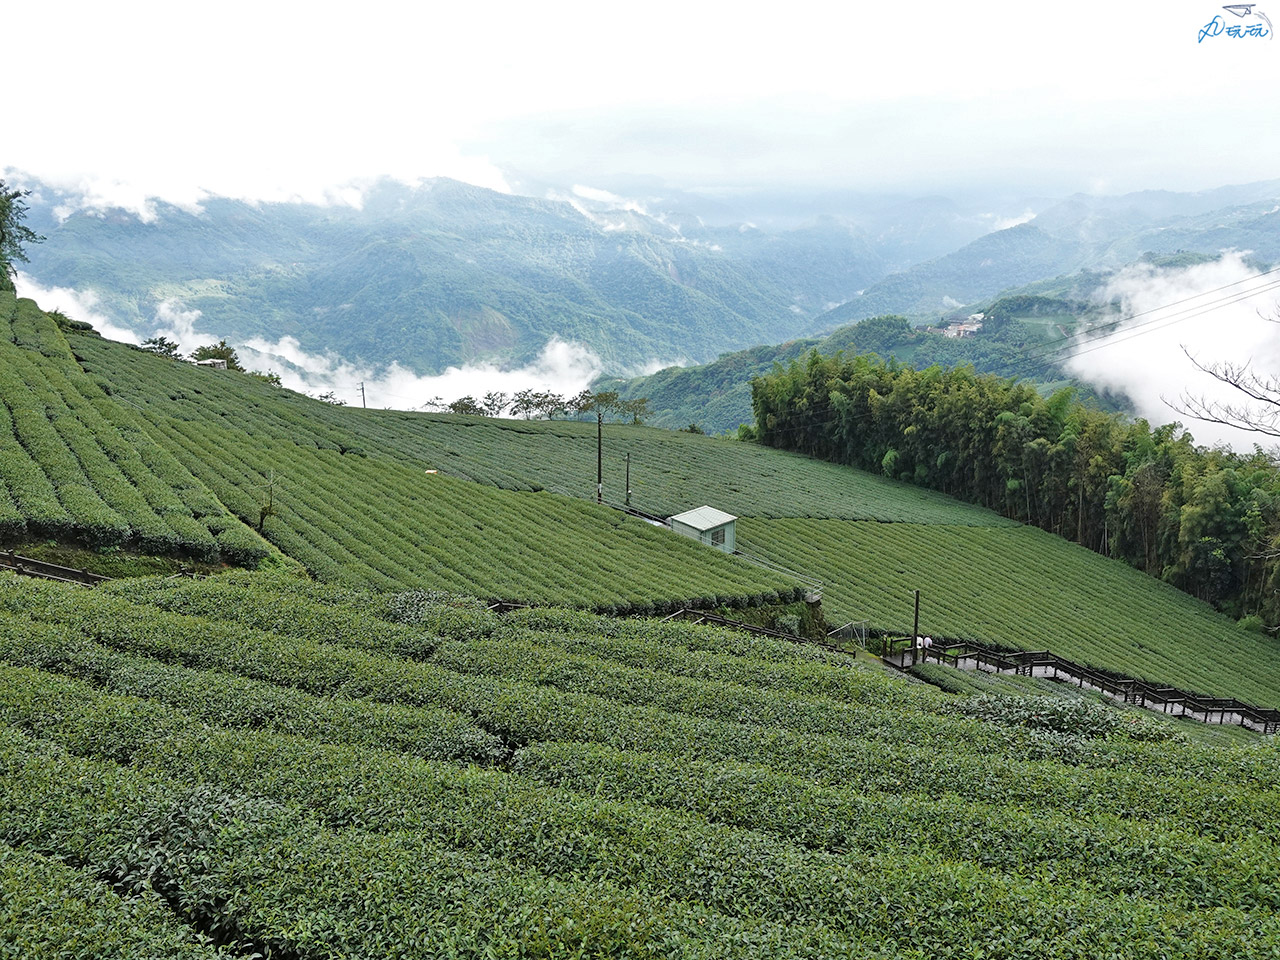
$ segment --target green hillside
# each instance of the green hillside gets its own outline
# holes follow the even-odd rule
[[[290,393],[246,375],[178,363],[46,321],[39,334],[77,358],[82,377],[166,451],[247,530],[261,522],[267,542],[326,582],[379,590],[442,589],[490,598],[641,612],[696,606],[751,605],[796,597],[796,580],[719,554],[595,503],[595,424],[506,420],[341,408]],[[984,510],[878,476],[757,445],[609,423],[604,430],[605,494],[609,503],[623,502],[626,455],[630,455],[632,506],[663,517],[706,503],[739,516],[742,548],[792,572],[823,580],[828,620],[866,620],[880,630],[904,630],[912,589],[925,592],[925,631],[1055,652],[1099,666],[1203,691],[1280,706],[1280,677],[1270,640],[1132,570]],[[55,362],[34,349],[12,346],[25,362]]]
[[[1054,237],[1033,224],[1022,224],[984,236],[954,252],[887,277],[868,287],[863,293],[823,315],[817,322],[835,326],[887,313],[901,313],[910,316],[930,317],[991,297],[1006,289],[1069,272],[1084,264],[1091,250],[1075,239]]]
[[[175,553],[201,560],[255,564],[272,553],[270,546],[236,518],[169,451],[149,438],[134,408],[113,401],[80,369],[59,327],[32,302],[0,290],[0,480],[0,539],[48,538],[80,541],[95,547],[131,546],[147,552]]]
[[[973,639],[1008,647],[1051,651],[1061,656],[1189,690],[1271,706],[1280,705],[1280,672],[1275,666],[1279,643],[1272,637],[1243,629],[1182,591],[1127,566],[1030,526],[985,527],[827,520],[754,519],[740,523],[737,533],[740,548],[801,570],[824,581],[824,609],[833,626],[856,619],[909,637],[913,622],[912,591],[922,590],[921,631],[938,637]]]
[[[692,423],[708,433],[722,433],[753,422],[750,380],[772,373],[775,364],[788,365],[815,350],[821,355],[873,353],[923,369],[934,364],[947,368],[969,365],[979,372],[1023,379],[1047,393],[1070,384],[1081,397],[1108,408],[1126,405],[1125,398],[1101,397],[1089,386],[1075,382],[1060,362],[1045,362],[1056,355],[1052,349],[1077,330],[1079,323],[1097,311],[1085,301],[1104,280],[1100,274],[1077,274],[1073,290],[1058,290],[1071,282],[1061,277],[1052,296],[1013,293],[981,306],[987,312],[980,332],[963,338],[950,338],[941,333],[942,321],[935,318],[936,327],[916,327],[900,316],[875,317],[837,328],[825,337],[803,339],[726,354],[711,363],[687,367],[670,367],[646,376],[625,379],[601,378],[596,389],[617,391],[623,399],[648,398],[654,424],[680,430]]]
[[[325,580],[361,587],[445,589],[490,598],[638,611],[684,606],[746,605],[792,598],[798,588],[792,579],[747,565],[602,507],[544,493],[498,490],[431,472],[422,457],[401,456],[394,446],[374,447],[361,427],[377,418],[335,409],[245,375],[175,362],[74,330],[65,333],[29,301],[20,301],[12,328],[18,343],[0,344],[5,407],[13,422],[4,463],[8,541],[45,538],[255,564],[273,551],[253,527],[287,556]],[[159,465],[163,481],[146,471],[143,454]],[[200,522],[180,508],[193,503]]]
[[[372,595],[259,574],[193,581],[127,581],[91,592],[0,577],[0,940],[24,957],[403,957],[928,958],[1265,957],[1280,943],[1277,755],[1272,741],[1231,748],[1195,746],[1165,724],[1093,703],[1036,696],[957,697],[822,650],[681,624],[628,621],[544,608],[501,617],[473,605],[432,603],[419,595]]]

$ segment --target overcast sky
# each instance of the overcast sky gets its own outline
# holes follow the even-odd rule
[[[995,185],[1030,192],[1118,192],[1149,187],[1191,189],[1280,177],[1280,111],[1276,104],[1280,40],[1198,36],[1214,15],[1235,20],[1217,4],[1195,0],[1045,4],[933,2],[835,5],[802,0],[772,5],[682,2],[433,4],[224,2],[213,4],[43,1],[7,23],[8,120],[0,145],[0,166],[127,201],[148,194],[189,202],[206,192],[254,198],[319,197],[338,185],[387,173],[407,180],[439,174],[522,193],[535,180],[605,186],[638,175],[697,190],[849,187],[869,190],[944,191]]]
[[[638,4],[529,2],[461,4],[228,2],[199,4],[43,0],[6,22],[7,121],[0,137],[0,176],[26,174],[88,194],[90,203],[145,209],[147,196],[193,205],[208,193],[252,199],[352,200],[364,180],[448,176],[500,190],[561,196],[636,185],[722,195],[847,190],[1003,197],[992,216],[1021,213],[1025,198],[1152,189],[1195,190],[1280,177],[1280,39],[1227,36],[1224,27],[1280,23],[1280,0],[1260,0],[1251,19],[1240,20],[1217,3],[1188,0],[1046,4],[936,2],[837,5],[796,0],[771,6],[660,0]],[[1163,400],[1192,382],[1179,329],[1159,336],[1171,359],[1142,391],[1130,381],[1157,338],[1081,361],[1081,375],[1133,386],[1143,413],[1165,420]],[[347,370],[341,358],[287,357],[277,348],[267,359],[301,380],[346,390],[374,372]],[[574,345],[552,343],[538,365],[502,376],[589,380],[597,362]],[[448,377],[381,387],[414,398],[472,388],[495,371],[479,367]],[[1153,285],[1139,277],[1129,294],[1145,303]],[[82,293],[64,291],[72,306],[92,312]],[[1226,356],[1247,356],[1252,331]]]

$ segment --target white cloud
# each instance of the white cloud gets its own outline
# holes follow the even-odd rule
[[[1002,217],[996,214],[986,214],[985,217],[993,220],[992,227],[993,231],[998,231],[1008,229],[1031,221],[1036,215],[1034,211],[1027,207],[1022,214],[1010,217]]]
[[[1122,309],[1103,322],[1124,319],[1103,338],[1082,346],[1066,366],[1073,374],[1100,387],[1128,394],[1140,415],[1157,424],[1179,419],[1202,444],[1224,443],[1245,451],[1267,438],[1228,427],[1189,419],[1174,409],[1183,395],[1202,396],[1211,401],[1240,403],[1241,395],[1198,369],[1185,354],[1189,353],[1203,363],[1248,363],[1264,375],[1280,373],[1280,328],[1258,314],[1280,317],[1280,289],[1248,295],[1277,276],[1249,281],[1259,273],[1245,264],[1242,254],[1231,252],[1217,261],[1178,270],[1162,270],[1143,264],[1128,269],[1114,279],[1100,295],[1103,302],[1119,299]]]
[[[576,196],[602,204],[612,209],[621,209],[639,213],[648,217],[647,209],[638,202],[621,197],[607,190],[576,184],[572,187],[572,191]]]
[[[58,310],[72,319],[90,323],[97,332],[109,339],[134,344],[141,344],[141,338],[130,329],[118,326],[98,310],[99,297],[91,291],[81,291],[60,287],[44,287],[20,271],[15,278],[15,286],[18,296],[33,299],[43,310]]]
[[[286,387],[305,393],[322,393],[330,391],[353,406],[362,403],[361,382],[364,386],[363,400],[370,406],[403,409],[418,408],[438,398],[448,402],[466,395],[480,397],[491,390],[512,393],[522,389],[550,390],[569,396],[587,387],[604,370],[600,357],[581,343],[552,339],[543,347],[535,361],[523,367],[511,368],[489,363],[450,367],[440,375],[420,376],[396,364],[380,369],[355,364],[333,354],[317,355],[303,350],[295,338],[285,337],[273,342],[258,337],[236,346],[243,365],[248,368],[277,371]]]
[[[195,323],[203,316],[199,309],[187,309],[176,301],[167,300],[159,303],[155,312],[155,323],[158,328],[158,333],[178,342],[189,352],[202,344],[197,342],[203,339],[215,340],[219,338],[196,332]]]
[[[680,368],[689,366],[694,363],[687,356],[680,356],[674,359],[652,359],[634,367],[619,375],[626,378],[633,377],[649,376],[662,370],[675,367]]]

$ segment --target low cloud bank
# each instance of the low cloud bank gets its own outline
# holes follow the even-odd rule
[[[237,347],[244,366],[277,371],[285,387],[313,394],[330,392],[353,406],[365,402],[372,407],[402,409],[422,408],[437,402],[448,402],[470,394],[478,399],[491,390],[511,394],[522,389],[549,390],[569,396],[586,388],[604,369],[599,357],[583,344],[553,338],[544,346],[535,360],[524,367],[507,368],[493,362],[447,368],[443,374],[422,377],[394,363],[387,368],[375,369],[350,362],[332,354],[318,355],[303,350],[295,338],[285,337],[273,342],[256,337]]]
[[[32,299],[45,311],[57,310],[74,319],[90,323],[99,334],[109,339],[132,344],[140,344],[142,338],[132,330],[117,325],[99,309],[100,298],[91,290],[83,291],[61,287],[44,287],[22,272],[18,272],[14,282],[18,297]]]
[[[587,345],[555,338],[549,340],[532,363],[513,368],[492,362],[449,367],[440,375],[421,376],[396,364],[380,368],[354,363],[336,355],[307,352],[293,336],[271,341],[260,337],[241,342],[231,341],[245,369],[277,372],[286,388],[313,395],[329,393],[353,406],[365,402],[372,408],[414,409],[471,395],[478,398],[491,391],[512,393],[525,389],[553,391],[568,396],[587,388],[605,369],[601,360]],[[42,286],[20,273],[16,284],[19,296],[32,298],[45,310],[60,310],[72,318],[88,322],[105,338],[137,345],[146,337],[163,336],[180,344],[181,351],[188,355],[199,346],[218,342],[224,336],[203,324],[201,312],[174,301],[160,302],[144,334],[116,324],[99,307],[99,298],[91,291]],[[672,364],[654,361],[653,369]]]
[[[1212,403],[1240,404],[1246,397],[1196,367],[1187,354],[1206,366],[1219,363],[1250,364],[1253,371],[1270,376],[1280,375],[1280,324],[1270,320],[1280,321],[1280,289],[1264,289],[1268,282],[1280,279],[1280,273],[1252,281],[1260,271],[1246,264],[1242,254],[1230,251],[1216,261],[1171,271],[1140,264],[1122,271],[1101,293],[1104,303],[1118,298],[1121,310],[1103,322],[1125,319],[1104,337],[1082,345],[1066,366],[1073,375],[1096,386],[1125,393],[1135,404],[1138,414],[1156,424],[1177,420],[1184,423],[1201,444],[1224,444],[1245,452],[1255,445],[1275,446],[1275,439],[1222,425],[1191,419],[1179,411],[1182,396],[1202,397]]]

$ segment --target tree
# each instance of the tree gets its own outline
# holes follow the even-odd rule
[[[555,419],[556,414],[564,414],[567,410],[567,403],[564,397],[554,392],[547,391],[536,395],[538,410],[549,419]]]
[[[589,389],[584,389],[578,394],[568,400],[567,403],[568,410],[576,417],[581,417],[581,415],[589,412],[594,409],[594,396]]]
[[[451,413],[479,416],[484,415],[485,412],[473,396],[467,395],[448,404],[448,409]]]
[[[156,336],[143,341],[142,349],[170,359],[181,360],[182,356],[179,352],[179,344],[163,336]]]
[[[191,355],[191,359],[196,362],[212,359],[226,361],[226,366],[228,370],[244,372],[244,368],[240,364],[235,350],[224,339],[215,344],[211,344],[198,347]]]
[[[15,262],[29,262],[23,248],[27,244],[40,242],[45,239],[23,224],[28,209],[23,199],[29,195],[29,191],[9,190],[4,181],[0,179],[0,288],[13,289],[12,278],[16,273]]]
[[[652,412],[649,406],[649,401],[647,397],[641,397],[619,403],[616,407],[625,415],[629,415],[633,425],[642,425],[645,419],[650,416]]]
[[[588,409],[596,412],[598,420],[602,420],[607,413],[618,411],[621,402],[619,393],[615,391],[598,391],[593,394]]]
[[[532,389],[526,388],[515,393],[511,407],[511,413],[516,416],[522,416],[528,420],[536,408],[535,393]]]
[[[249,375],[265,382],[272,386],[283,387],[282,378],[278,372],[269,370],[265,372],[256,370],[249,371]]]
[[[498,417],[505,411],[510,401],[509,396],[503,391],[491,391],[486,393],[480,404],[485,415],[492,417]]]
[[[332,389],[316,397],[318,400],[332,405],[339,406],[346,405],[346,401],[339,398]]]

